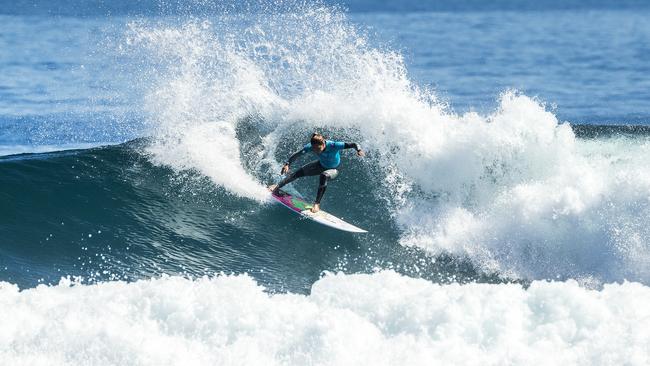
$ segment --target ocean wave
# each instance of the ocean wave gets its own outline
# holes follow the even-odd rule
[[[504,91],[494,112],[484,115],[473,112],[458,115],[438,99],[435,91],[419,87],[410,80],[401,55],[387,48],[369,46],[365,32],[352,25],[340,10],[324,6],[297,4],[291,11],[243,18],[234,15],[209,21],[191,21],[183,23],[132,22],[125,36],[125,52],[138,61],[143,71],[140,81],[149,85],[145,107],[152,123],[154,142],[147,150],[153,162],[181,171],[194,168],[234,195],[262,202],[266,196],[263,185],[277,179],[280,162],[314,130],[321,130],[333,138],[359,140],[370,154],[364,166],[371,176],[378,177],[378,187],[366,187],[385,203],[401,231],[400,244],[419,247],[435,255],[444,253],[467,258],[483,271],[523,279],[576,278],[598,282],[629,279],[648,283],[649,231],[642,218],[650,213],[650,179],[644,167],[649,154],[647,138],[586,140],[577,138],[568,123],[562,123],[542,102],[514,91]],[[238,133],[244,124],[247,133]]]

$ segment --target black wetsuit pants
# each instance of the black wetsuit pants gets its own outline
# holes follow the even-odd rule
[[[338,175],[338,170],[334,168],[326,168],[322,166],[318,160],[316,160],[301,167],[301,168],[290,174],[280,182],[278,184],[277,188],[280,188],[296,179],[306,176],[311,176],[320,175],[319,186],[315,203],[319,204],[326,190],[328,181],[331,179],[335,179]]]

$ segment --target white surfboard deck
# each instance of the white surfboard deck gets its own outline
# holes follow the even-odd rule
[[[326,226],[343,231],[357,233],[367,233],[367,231],[351,224],[325,211],[321,210],[315,213],[310,211],[313,205],[297,195],[293,195],[280,189],[277,194],[272,193],[273,198],[284,206],[308,219],[312,220]]]

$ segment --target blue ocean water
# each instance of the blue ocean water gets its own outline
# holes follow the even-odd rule
[[[538,12],[410,13],[402,15],[388,14],[365,14],[351,17],[361,24],[368,24],[397,46],[404,56],[412,76],[421,83],[433,86],[443,99],[460,111],[473,110],[484,111],[493,108],[498,95],[508,89],[515,89],[536,97],[555,108],[555,112],[561,120],[581,124],[648,124],[648,83],[649,29],[645,20],[648,13],[642,10],[571,10]]]
[[[561,120],[574,123],[625,124],[648,124],[648,82],[649,28],[645,21],[649,10],[633,3],[616,7],[583,6],[566,10],[551,2],[545,11],[515,10],[505,1],[503,11],[472,10],[471,4],[462,7],[463,11],[383,11],[388,5],[347,4],[353,9],[375,10],[349,13],[348,17],[376,46],[397,51],[403,56],[411,78],[421,86],[433,87],[441,98],[459,111],[476,110],[483,112],[493,109],[500,93],[514,88],[553,106]],[[139,92],[134,93],[127,73],[119,71],[130,66],[115,53],[105,50],[118,41],[130,18],[119,15],[113,16],[91,16],[3,15],[3,55],[2,115],[13,116],[52,114],[99,114],[107,111],[111,116],[137,113]],[[43,11],[46,5],[38,4],[32,7]],[[67,10],[79,7],[59,5]],[[167,16],[176,19],[182,15]]]
[[[650,6],[641,1],[573,1],[289,2],[28,1],[6,2],[0,10],[0,308],[0,364],[430,364],[432,360],[456,364],[524,364],[540,360],[549,364],[647,364],[650,240],[650,173],[650,72]],[[345,151],[340,177],[329,185],[322,208],[369,231],[365,236],[338,232],[304,220],[269,201],[265,185],[278,181],[281,163],[317,129],[332,138],[359,142],[368,154],[363,160]],[[315,195],[318,178],[304,178],[292,185],[308,198]]]

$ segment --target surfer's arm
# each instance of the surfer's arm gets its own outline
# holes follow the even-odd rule
[[[342,142],[342,149],[347,149],[354,148],[356,151],[358,156],[363,156],[365,155],[361,148],[361,147],[358,143],[354,143]]]
[[[309,151],[311,145],[309,144],[307,144],[301,149],[292,154],[286,162],[285,160],[285,165],[290,165],[301,156],[307,152],[308,151]]]
[[[348,149],[353,148],[358,152],[362,150],[359,144],[355,143],[351,143],[345,142],[343,146],[343,149]]]
[[[289,170],[289,166],[302,155],[309,151],[311,147],[311,144],[306,144],[302,149],[297,151],[291,155],[287,161],[286,160],[284,164],[281,171],[281,174],[287,174]]]

